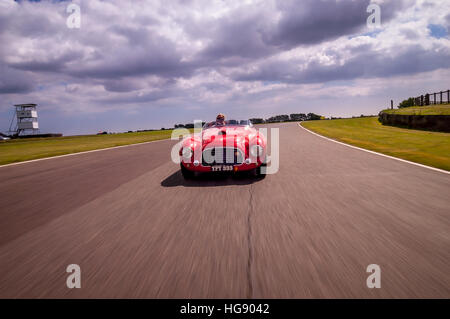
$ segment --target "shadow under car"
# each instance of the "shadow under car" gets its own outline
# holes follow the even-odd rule
[[[166,187],[174,187],[178,186],[193,187],[209,187],[216,186],[239,185],[247,185],[255,183],[261,181],[265,178],[265,174],[257,177],[253,176],[248,172],[237,172],[233,173],[221,172],[215,172],[199,173],[195,178],[187,180],[183,178],[180,170],[178,170],[166,178],[161,182],[161,186]]]

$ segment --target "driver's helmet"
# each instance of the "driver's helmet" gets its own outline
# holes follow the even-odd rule
[[[216,120],[216,125],[224,125],[225,123],[225,115],[221,113],[217,115]]]

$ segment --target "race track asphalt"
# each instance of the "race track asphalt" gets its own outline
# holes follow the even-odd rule
[[[170,161],[170,150],[175,141],[163,141],[10,166],[0,167],[0,297],[27,298],[134,298],[372,298],[450,298],[450,175],[350,148],[315,136],[293,123],[269,126],[280,129],[280,165],[278,173],[257,179],[246,176],[203,176],[193,181],[184,181],[177,165]],[[81,289],[67,289],[66,266],[77,263],[81,268]],[[368,264],[378,264],[381,268],[381,289],[369,289],[366,284]]]

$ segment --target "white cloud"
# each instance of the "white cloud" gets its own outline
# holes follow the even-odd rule
[[[112,110],[129,114],[144,114],[149,107],[154,109],[153,123],[169,121],[167,107],[177,117],[193,112],[192,118],[226,106],[243,115],[258,116],[258,110],[272,114],[288,112],[308,98],[310,106],[323,110],[319,104],[330,96],[338,96],[344,101],[350,101],[348,108],[329,110],[336,115],[347,112],[352,108],[359,112],[357,99],[364,97],[375,111],[382,95],[385,100],[396,94],[390,88],[394,87],[402,94],[420,94],[420,88],[449,82],[450,44],[449,36],[437,39],[430,36],[429,23],[448,25],[450,10],[447,1],[422,0],[418,1],[377,1],[382,7],[382,27],[376,33],[365,28],[365,0],[356,5],[349,0],[343,0],[334,5],[307,0],[300,3],[296,1],[158,1],[102,1],[98,0],[80,1],[82,18],[81,29],[68,29],[65,22],[68,15],[65,10],[68,3],[48,1],[34,2],[5,0],[0,2],[0,69],[0,97],[5,103],[0,104],[0,112],[7,112],[12,104],[25,100],[37,102],[44,109],[67,115],[98,114]],[[121,120],[119,114],[117,118],[99,119],[112,122]],[[432,79],[422,74],[434,74]]]

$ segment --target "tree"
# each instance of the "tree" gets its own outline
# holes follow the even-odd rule
[[[320,120],[321,118],[321,116],[313,113],[308,113],[307,116],[307,120]]]
[[[260,124],[264,123],[264,119],[260,118],[250,118],[252,119],[248,119],[252,122],[250,123],[256,124]]]
[[[275,115],[277,116],[270,117],[270,118],[265,121],[269,123],[280,122],[289,121],[289,116],[287,115]]]
[[[290,120],[293,121],[302,121],[306,120],[307,117],[306,114],[302,113],[297,113],[299,114],[293,113],[295,114],[290,114]]]
[[[409,98],[401,102],[398,106],[398,108],[402,108],[414,106],[414,98],[412,97]]]

